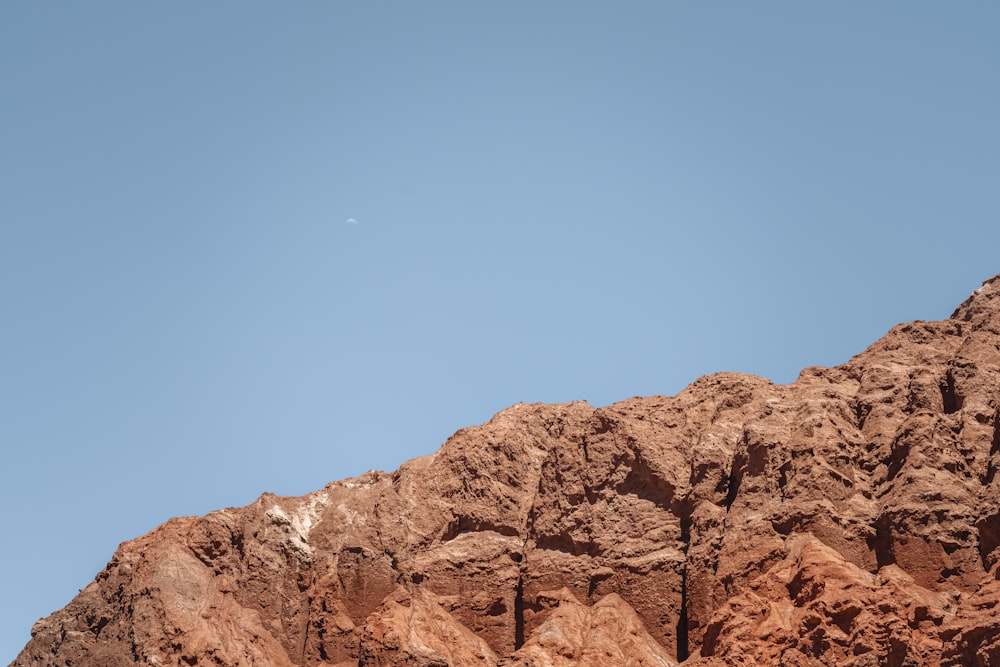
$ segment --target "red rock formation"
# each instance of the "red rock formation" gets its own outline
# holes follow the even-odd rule
[[[248,507],[170,521],[146,536],[122,545],[104,571],[65,608],[38,622],[15,666],[220,665],[244,666],[449,665],[698,665],[1000,665],[1000,339],[1000,282],[1000,276],[984,283],[947,321],[902,324],[842,367],[805,369],[795,383],[783,387],[753,376],[722,374],[701,378],[675,397],[634,398],[599,410],[585,404],[513,406],[482,426],[458,431],[436,454],[408,462],[393,474],[372,472],[297,499],[265,495]]]

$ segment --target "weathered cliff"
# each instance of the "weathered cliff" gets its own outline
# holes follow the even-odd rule
[[[250,506],[170,521],[144,537],[121,545],[108,566],[67,607],[38,622],[15,666],[222,665],[316,666],[377,665],[699,665],[1000,665],[1000,300],[999,276],[985,283],[946,321],[902,324],[842,367],[805,369],[795,383],[783,386],[755,377],[723,373],[700,379],[675,397],[635,398],[598,410],[584,403],[512,406],[481,426],[459,431],[431,456],[410,461],[392,474],[373,472],[296,499],[265,495]]]

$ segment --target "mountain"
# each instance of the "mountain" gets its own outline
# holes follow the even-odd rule
[[[122,544],[106,567],[68,606],[35,624],[31,640],[12,665],[153,666],[550,666],[909,665],[1000,665],[1000,283],[1000,275],[984,283],[947,321],[902,324],[842,366],[805,368],[793,384],[779,386],[757,377],[724,373],[701,378],[675,397],[634,398],[600,409],[582,402],[559,405],[514,405],[481,426],[459,430],[437,453],[408,462],[391,474],[373,471],[298,498],[265,495],[249,506],[172,520],[139,539]]]

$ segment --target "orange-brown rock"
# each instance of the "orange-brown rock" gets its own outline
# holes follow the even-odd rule
[[[701,378],[675,397],[634,398],[602,409],[583,404],[511,406],[484,425],[459,431],[435,454],[408,462],[393,474],[373,472],[295,499],[265,495],[248,507],[170,521],[146,536],[122,545],[106,568],[67,607],[36,623],[31,640],[13,664],[112,667],[123,665],[413,666],[768,665],[1000,665],[1000,281],[986,281],[947,321],[902,324],[842,367],[805,369],[793,384],[781,386],[753,376],[722,374]]]
[[[513,656],[502,663],[503,667],[531,667],[544,665],[554,667],[601,667],[605,665],[628,665],[636,667],[673,667],[677,664],[661,645],[646,631],[641,620],[630,606],[615,593],[607,595],[591,606],[582,605],[568,589],[564,588],[559,591],[538,594],[536,603],[552,608],[552,612]]]

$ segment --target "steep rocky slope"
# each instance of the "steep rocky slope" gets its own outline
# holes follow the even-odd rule
[[[407,665],[595,666],[600,665],[1000,665],[1000,318],[999,276],[985,283],[947,321],[902,324],[842,367],[805,369],[792,385],[780,386],[750,375],[720,374],[700,379],[675,397],[634,398],[599,410],[585,404],[511,406],[484,425],[459,431],[435,454],[408,462],[392,474],[372,472],[297,499],[265,495],[248,507],[175,520],[119,548],[105,570],[65,608],[38,622],[15,666],[228,665],[292,666]]]

